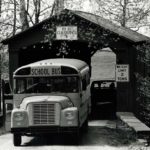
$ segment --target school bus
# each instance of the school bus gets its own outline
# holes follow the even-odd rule
[[[35,136],[47,133],[70,133],[73,135],[79,135],[80,128],[87,128],[88,124],[88,116],[90,112],[90,107],[91,103],[90,96],[90,79],[89,66],[84,62],[80,60],[74,59],[59,58],[57,59],[49,59],[40,61],[23,66],[19,68],[14,72],[13,77],[13,108],[11,116],[11,131],[13,134],[13,142],[15,146],[21,145],[22,135],[31,135]]]

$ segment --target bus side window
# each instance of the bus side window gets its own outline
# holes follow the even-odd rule
[[[90,83],[90,76],[89,71],[86,76],[87,84],[88,86]]]
[[[85,91],[87,86],[86,79],[82,79],[82,90]]]
[[[23,91],[24,93],[26,89],[25,80],[21,79],[20,78],[17,82],[17,86],[16,84],[17,87],[16,92],[19,94],[23,93]]]

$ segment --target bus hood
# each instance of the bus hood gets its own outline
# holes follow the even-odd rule
[[[69,107],[73,106],[72,102],[71,101],[68,97],[62,96],[32,96],[24,98],[21,104],[20,103],[20,108],[25,109],[26,109],[28,104],[31,103],[40,103],[44,102],[43,103],[47,102],[54,103],[60,103],[60,104],[63,109]]]

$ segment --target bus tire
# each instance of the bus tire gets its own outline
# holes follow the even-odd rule
[[[20,146],[21,144],[21,135],[19,134],[13,134],[13,142],[14,146]]]
[[[70,136],[68,136],[69,139],[68,140],[71,144],[76,145],[80,144],[79,143],[80,137],[80,129],[76,129],[78,130],[71,133],[70,132]]]
[[[83,132],[87,132],[88,130],[88,117],[83,124],[82,129]]]
[[[78,131],[74,133],[73,136],[73,142],[76,146],[77,145],[79,144],[80,132],[80,131]]]

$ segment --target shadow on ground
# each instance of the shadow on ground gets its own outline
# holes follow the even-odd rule
[[[72,136],[68,135],[69,136],[65,135],[50,136],[36,137],[32,139],[32,140],[27,143],[24,143],[23,146],[36,146],[53,145],[64,145],[68,146],[72,145],[85,146],[83,145],[90,146],[92,145],[99,146],[107,145],[112,146],[126,146],[136,141],[132,133],[118,129],[113,129],[105,127],[89,127],[87,133],[83,133],[79,136],[78,143],[76,141]]]
[[[80,134],[79,138],[77,139],[71,135],[50,135],[52,136],[49,135],[41,137],[36,137],[31,140],[28,142],[23,144],[23,146],[35,146],[54,145],[63,145],[68,146],[72,145],[85,146],[102,146],[107,145],[116,147],[123,146],[127,146],[133,143],[134,142],[136,142],[136,138],[134,134],[131,130],[124,128],[117,127],[117,122],[115,115],[111,112],[107,111],[108,113],[100,111],[95,111],[90,117],[88,131]],[[103,119],[107,119],[106,124],[104,123],[103,125]],[[98,123],[94,124],[94,125],[91,123],[96,122],[97,122],[98,119]],[[102,109],[97,109],[100,110]]]

